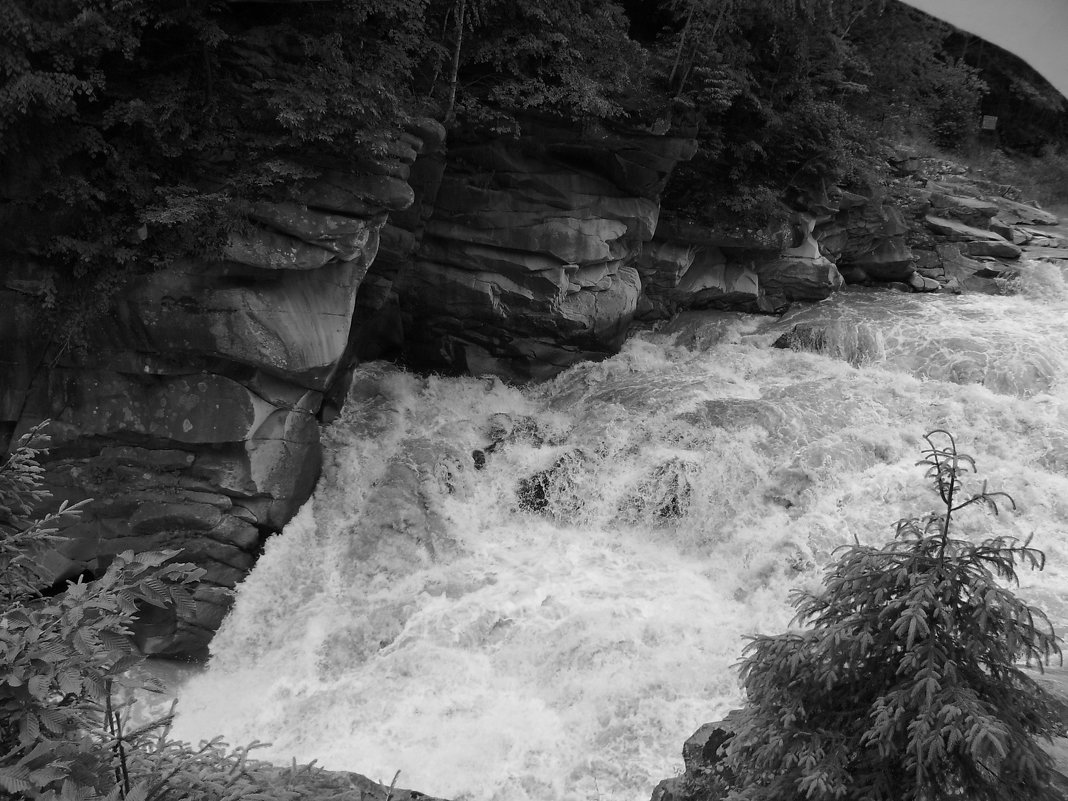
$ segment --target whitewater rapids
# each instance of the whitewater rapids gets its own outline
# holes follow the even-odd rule
[[[317,492],[280,536],[271,539],[212,646],[210,667],[182,688],[176,734],[192,741],[223,734],[230,743],[273,742],[260,756],[356,771],[388,783],[399,768],[401,785],[457,801],[647,800],[656,782],[681,771],[681,744],[701,724],[721,716],[742,700],[734,670],[748,634],[781,632],[790,622],[789,590],[818,585],[821,568],[840,544],[885,541],[897,519],[935,509],[936,499],[916,466],[925,431],[950,429],[993,489],[1010,492],[1018,505],[995,518],[978,512],[963,520],[958,533],[1030,535],[1048,557],[1045,573],[1024,575],[1023,595],[1046,608],[1059,627],[1068,621],[1068,387],[1068,291],[1060,269],[1032,262],[1005,296],[929,296],[854,290],[777,319],[726,313],[691,313],[630,339],[618,357],[579,365],[543,385],[515,389],[491,378],[422,377],[382,363],[360,367],[343,415],[324,430],[325,468]],[[797,324],[822,330],[819,353],[776,349],[770,344]],[[484,469],[475,469],[474,451],[484,451]]]

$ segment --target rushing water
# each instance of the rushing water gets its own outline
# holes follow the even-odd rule
[[[656,781],[681,770],[680,744],[700,724],[723,714],[741,699],[734,670],[747,634],[780,632],[790,622],[789,589],[816,585],[832,550],[843,543],[885,541],[898,518],[933,509],[936,501],[916,464],[925,431],[941,427],[954,432],[992,487],[1010,492],[1019,506],[995,519],[976,512],[961,532],[1033,535],[1050,560],[1046,573],[1024,576],[1024,594],[1047,607],[1056,622],[1068,622],[1068,537],[1068,342],[1064,329],[1068,292],[1059,268],[1036,262],[1007,296],[928,296],[851,291],[777,319],[722,313],[693,313],[631,339],[616,358],[574,367],[546,385],[514,389],[494,379],[421,377],[378,363],[359,369],[345,413],[325,431],[326,463],[319,491],[281,535],[271,540],[213,645],[211,668],[183,689],[177,733],[191,740],[222,733],[233,743],[270,739],[270,758],[309,760],[387,780],[401,769],[400,784],[454,799],[525,801],[564,799],[647,799]],[[820,353],[774,349],[770,343],[797,324],[822,329]],[[471,454],[496,442],[477,471]]]

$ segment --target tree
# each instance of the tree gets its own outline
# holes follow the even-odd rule
[[[530,0],[521,4],[506,0],[469,0],[457,4],[455,15],[472,35],[461,40],[459,31],[452,37],[460,50],[453,50],[459,75],[456,101],[470,123],[477,123],[479,116],[496,114],[517,115],[530,111],[548,114],[567,122],[623,117],[623,102],[642,82],[641,74],[645,67],[643,49],[628,36],[628,20],[621,5],[613,0]]]
[[[864,9],[856,17],[850,29],[851,42],[865,73],[863,79],[870,91],[856,98],[852,105],[885,134],[917,133],[929,137],[942,148],[957,149],[974,139],[979,120],[980,102],[986,89],[978,71],[956,55],[952,46],[953,27],[924,13],[900,3],[886,3]]]
[[[940,430],[925,436],[928,446],[921,462],[941,501],[940,511],[896,523],[896,539],[880,548],[852,545],[827,569],[821,592],[795,594],[796,621],[810,626],[802,631],[755,638],[746,649],[741,671],[748,701],[727,752],[735,799],[958,799],[999,800],[1057,798],[1049,783],[1051,760],[1035,740],[1062,733],[1056,701],[1020,665],[1022,659],[1040,667],[1061,650],[1044,612],[1019,600],[1003,583],[1017,583],[1017,564],[1041,570],[1044,556],[1028,543],[1000,536],[977,544],[952,535],[957,514],[974,506],[997,512],[996,502],[1009,496],[982,488],[969,496],[963,489],[963,474],[976,468],[971,457],[958,452],[952,436]]]

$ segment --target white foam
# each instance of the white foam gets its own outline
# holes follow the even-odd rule
[[[996,521],[978,514],[962,532],[1035,535],[1052,559],[1047,574],[1025,578],[1025,591],[1068,619],[1061,597],[1068,584],[1068,416],[1062,379],[1068,362],[1057,331],[1065,309],[1026,297],[925,298],[845,296],[783,321],[708,313],[632,339],[615,359],[577,366],[547,384],[520,391],[486,379],[419,378],[383,365],[364,366],[356,377],[356,398],[325,435],[328,454],[320,489],[282,535],[271,540],[213,645],[211,668],[183,689],[178,733],[191,739],[222,733],[231,741],[272,740],[272,758],[310,760],[388,780],[400,768],[402,785],[453,799],[647,799],[656,781],[681,769],[680,748],[687,735],[740,701],[733,665],[747,633],[780,631],[793,615],[786,598],[791,586],[815,586],[832,549],[846,542],[885,540],[895,519],[935,506],[915,464],[924,431],[941,426],[955,432],[993,487],[1014,493],[1020,506]],[[783,330],[808,319],[869,328],[869,358],[777,350],[768,345]],[[516,495],[521,481],[557,465],[533,512]],[[469,454],[490,445],[492,432],[508,433],[477,472]],[[964,354],[976,354],[977,371],[953,370]]]

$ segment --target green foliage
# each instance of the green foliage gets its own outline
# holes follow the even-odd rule
[[[1048,145],[1036,156],[1018,153],[1009,154],[998,148],[978,157],[975,166],[992,181],[1002,184],[1012,184],[1020,189],[1024,198],[1039,201],[1045,205],[1068,205],[1068,147]]]
[[[643,49],[628,36],[628,21],[621,5],[613,0],[532,0],[520,4],[506,0],[466,0],[465,35],[459,55],[458,120],[462,125],[481,125],[502,112],[510,116],[532,111],[550,114],[562,120],[608,119],[624,116],[623,102],[641,82],[645,65]],[[431,91],[443,91],[445,84],[436,82]]]
[[[190,565],[169,563],[178,551],[119,554],[98,579],[72,582],[55,595],[42,593],[54,580],[42,559],[59,537],[59,528],[79,514],[79,505],[61,507],[55,514],[33,519],[33,507],[47,495],[41,487],[42,468],[36,459],[48,444],[41,425],[23,436],[10,457],[0,468],[0,569],[6,580],[0,584],[0,778],[0,790],[31,799],[67,798],[77,791],[106,792],[126,770],[120,716],[112,708],[113,688],[128,685],[127,670],[141,660],[129,637],[140,604],[188,609],[193,602],[188,586],[204,572]]]
[[[241,226],[252,201],[287,194],[310,146],[315,156],[350,165],[381,148],[403,119],[411,95],[410,74],[429,49],[420,18],[428,3],[364,0],[325,9],[316,4],[298,4],[253,11],[219,0],[0,0],[0,175],[0,251],[59,269],[46,308],[61,348],[73,343],[133,275],[185,258],[218,259],[230,232]]]
[[[930,137],[940,147],[958,149],[973,139],[978,128],[981,100],[987,88],[976,69],[950,53],[949,44],[953,31],[951,27],[903,4],[893,2],[856,16],[850,31],[851,44],[862,66],[863,80],[870,90],[857,99],[855,107],[875,124],[882,133],[892,136],[918,132]]]
[[[938,512],[897,522],[896,539],[883,547],[851,546],[827,569],[821,592],[796,594],[797,622],[809,625],[805,630],[755,638],[747,648],[741,673],[749,700],[727,753],[737,799],[1008,799],[1057,797],[1049,782],[1051,761],[1035,740],[1062,733],[1055,700],[1018,664],[1022,659],[1040,666],[1059,652],[1058,640],[1042,611],[1019,600],[1004,584],[1017,583],[1017,564],[1041,570],[1045,557],[1028,543],[1001,536],[976,543],[952,535],[956,514],[972,506],[997,512],[996,500],[1009,497],[983,488],[969,495],[963,487],[964,474],[975,467],[946,431],[928,433],[923,464],[942,504]]]
[[[23,436],[0,470],[0,629],[0,798],[21,801],[291,801],[349,794],[355,788],[347,775],[333,776],[310,765],[281,769],[249,757],[260,742],[233,749],[218,738],[193,746],[170,736],[173,715],[131,728],[129,711],[138,691],[163,688],[128,671],[143,659],[135,652],[128,634],[142,605],[172,605],[190,612],[191,588],[203,571],[190,565],[171,563],[177,551],[118,555],[100,578],[70,582],[59,592],[41,591],[56,580],[44,564],[45,555],[61,538],[61,527],[77,520],[80,505],[64,506],[52,515],[34,517],[34,507],[48,496],[42,485],[43,469],[37,460],[48,444],[43,423]]]
[[[862,171],[865,131],[847,105],[850,98],[866,89],[857,79],[861,66],[846,37],[842,5],[819,0],[803,3],[780,2],[736,3],[731,0],[689,0],[679,4],[682,28],[676,41],[665,42],[679,101],[692,105],[700,121],[700,150],[695,160],[678,168],[665,194],[666,204],[696,219],[723,218],[756,228],[785,211],[784,198],[819,190],[826,182],[855,180]]]

